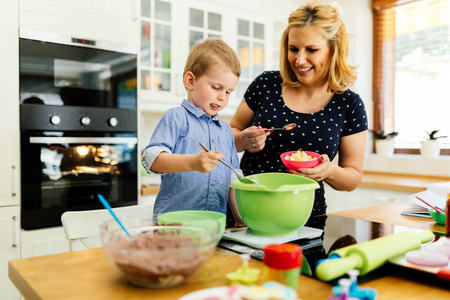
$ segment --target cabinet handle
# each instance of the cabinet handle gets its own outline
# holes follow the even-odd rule
[[[11,194],[14,198],[17,194],[18,186],[18,172],[15,165],[12,165],[13,179],[13,187],[12,194]]]
[[[13,249],[14,248],[18,247],[19,237],[19,224],[17,216],[13,216],[12,218],[14,222],[14,239],[12,245]]]

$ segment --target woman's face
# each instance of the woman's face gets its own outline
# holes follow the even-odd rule
[[[316,30],[312,27],[308,26],[306,27],[294,27],[289,31],[288,40],[288,61],[299,82],[304,86],[321,86],[327,84],[330,61],[330,50],[328,46],[328,41]]]

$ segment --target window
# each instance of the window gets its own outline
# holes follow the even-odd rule
[[[439,130],[437,136],[449,136],[441,139],[442,154],[450,154],[450,0],[373,0],[374,16],[374,85],[373,89],[374,109],[374,129],[389,132],[396,131],[400,133],[396,138],[396,153],[419,153],[420,141],[428,138],[427,132]]]

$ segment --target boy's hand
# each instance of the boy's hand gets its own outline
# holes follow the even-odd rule
[[[209,151],[211,152],[202,151],[196,155],[196,157],[194,165],[194,170],[200,172],[204,173],[208,173],[215,169],[216,165],[219,164],[219,160],[223,158],[223,155],[219,153],[221,152],[219,151]]]

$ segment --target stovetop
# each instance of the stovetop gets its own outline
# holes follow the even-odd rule
[[[308,276],[315,277],[315,266],[319,260],[326,259],[331,251],[345,247],[356,243],[360,243],[384,236],[407,230],[417,232],[423,230],[407,228],[402,226],[374,222],[332,215],[320,216],[311,218],[305,226],[311,228],[315,228],[323,231],[321,235],[317,237],[302,238],[288,242],[297,244],[302,247],[304,259],[303,264],[302,273]],[[249,254],[252,258],[263,261],[263,252],[262,247],[252,247],[248,245],[252,243],[244,243],[227,239],[222,239],[217,246],[242,254]],[[393,264],[385,264],[385,265],[363,276],[358,277],[358,282],[366,282],[380,277],[385,275],[392,270]],[[328,283],[334,285],[339,278]]]

